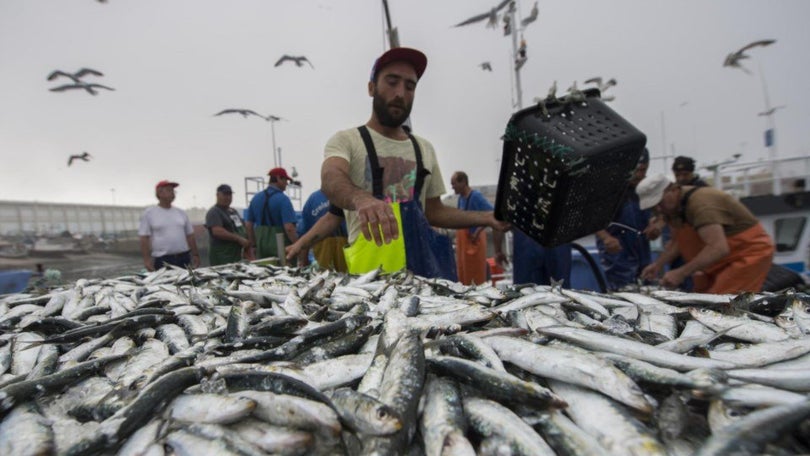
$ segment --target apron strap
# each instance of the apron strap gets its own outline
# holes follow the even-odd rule
[[[364,143],[371,167],[373,191],[374,198],[384,199],[382,188],[383,174],[384,168],[380,167],[378,157],[367,127],[365,125],[358,127],[359,131]]]
[[[414,199],[419,201],[422,187],[426,176],[430,174],[428,170],[424,168],[422,155],[420,146],[419,146],[418,142],[412,134],[408,133],[408,136],[414,146],[417,171],[414,192]]]
[[[683,222],[687,222],[686,217],[686,206],[689,199],[695,191],[699,190],[702,187],[694,187],[683,195],[681,202],[681,211],[680,215]]]
[[[269,201],[271,197],[280,192],[280,190],[275,189],[271,194],[270,191],[271,189],[268,187],[265,191],[266,199],[265,197],[264,206],[261,219],[262,224],[266,226],[273,226],[272,221],[272,215],[269,211]]]
[[[371,167],[373,191],[373,195],[379,199],[384,199],[383,188],[383,173],[384,169],[379,165],[379,160],[373,142],[366,126],[362,125],[358,129],[367,151]],[[415,137],[409,133],[408,136],[414,147],[416,163],[416,180],[414,190],[414,199],[418,201],[425,177],[431,173],[424,168],[421,149]]]
[[[219,206],[215,206],[218,210],[224,217],[225,221],[233,232],[236,232],[236,227],[235,223],[228,212],[223,209]],[[241,221],[241,217],[239,217],[238,212],[235,212],[239,218]]]

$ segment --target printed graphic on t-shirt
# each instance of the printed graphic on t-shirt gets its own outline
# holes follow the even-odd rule
[[[403,203],[413,199],[414,189],[416,181],[416,162],[412,160],[408,160],[401,157],[379,157],[379,163],[383,170],[383,194],[386,202],[398,202]],[[368,158],[366,164],[365,180],[367,188],[372,188],[372,180],[371,167]]]
[[[242,223],[240,217],[235,213],[230,213],[229,216],[235,228],[239,229],[242,225]]]

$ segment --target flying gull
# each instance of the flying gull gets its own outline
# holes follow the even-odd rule
[[[103,89],[113,91],[116,89],[110,87],[99,84],[91,83],[87,83],[80,81],[73,84],[69,84],[51,88],[48,90],[56,92],[61,92],[74,89],[83,89],[92,95],[97,95],[98,93],[96,89]]]
[[[85,151],[81,154],[78,154],[70,155],[68,162],[68,166],[72,166],[71,165],[74,160],[79,160],[88,161],[91,157],[91,155]]]
[[[759,40],[750,43],[738,50],[727,55],[722,66],[726,66],[734,68],[738,68],[751,75],[750,71],[741,65],[741,60],[749,58],[745,51],[758,46],[767,46],[776,42],[776,40],[769,39],[765,40]]]
[[[511,2],[513,0],[502,0],[498,5],[494,7],[489,11],[469,18],[455,25],[454,27],[459,27],[475,23],[488,19],[487,27],[491,27],[493,28],[497,27],[497,13]]]
[[[79,83],[81,78],[87,75],[103,76],[103,73],[89,68],[82,68],[75,73],[71,73],[60,70],[56,70],[49,74],[47,78],[48,81],[52,81],[61,76],[66,77],[70,79],[75,83]]]
[[[776,110],[787,107],[783,105],[779,105],[781,106],[776,106],[769,109],[765,111],[758,113],[758,116],[769,116],[775,113]]]
[[[538,7],[538,2],[535,2],[529,16],[525,17],[521,22],[521,26],[524,28],[531,23],[535,21],[536,21],[539,12]]]
[[[281,65],[286,61],[291,61],[295,63],[299,67],[303,66],[304,61],[311,66],[314,70],[314,67],[308,59],[304,56],[291,56],[285,54],[276,62],[274,66],[277,67]]]
[[[259,114],[252,110],[246,109],[225,109],[213,115],[218,116],[225,114],[239,114],[246,118],[250,115],[256,116],[261,118],[267,120],[265,117]]]

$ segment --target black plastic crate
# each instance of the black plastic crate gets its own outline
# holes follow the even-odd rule
[[[643,151],[646,141],[646,136],[610,108],[600,99],[598,89],[582,91],[583,99],[570,102],[558,99],[528,108],[514,113],[506,128],[501,169],[495,207],[495,218],[507,221],[547,248],[566,243],[604,228],[612,221],[628,185],[628,181]]]

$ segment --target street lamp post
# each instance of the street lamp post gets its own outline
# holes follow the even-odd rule
[[[774,195],[779,195],[781,191],[779,170],[777,164],[777,148],[776,141],[775,122],[773,117],[777,108],[773,108],[770,103],[768,91],[764,74],[761,63],[758,66],[764,96],[765,110],[763,113],[766,119],[765,145],[768,151],[772,177],[772,191]]]
[[[526,56],[519,56],[520,51],[517,40],[518,24],[519,24],[516,19],[516,8],[514,1],[509,4],[507,14],[509,14],[510,19],[512,43],[512,60],[514,71],[514,75],[516,95],[517,100],[516,105],[517,109],[522,109],[522,88],[521,83],[520,72]]]
[[[668,158],[674,158],[676,154],[675,142],[673,141],[669,146],[670,151],[668,153],[668,149],[666,135],[666,121],[665,110],[660,111],[661,128],[662,150],[662,154],[660,157],[656,157],[653,159],[663,159],[663,165],[665,173],[668,169]],[[692,124],[693,129],[692,133],[693,137],[693,154],[697,151],[695,132],[694,123]],[[682,108],[688,105],[688,100],[680,103],[678,107]]]
[[[274,167],[278,167],[282,166],[281,153],[281,148],[276,146],[276,142],[275,131],[274,126],[277,121],[284,120],[280,117],[271,114],[266,117],[266,121],[270,122],[271,128],[271,134],[273,153]]]

